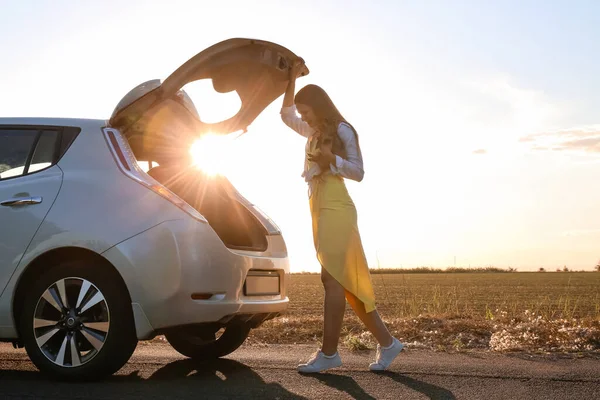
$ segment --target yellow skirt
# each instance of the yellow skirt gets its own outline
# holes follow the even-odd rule
[[[332,175],[327,175],[320,177],[316,177],[310,199],[310,206],[312,218],[314,244],[316,249],[318,259],[322,267],[340,283],[347,291],[351,293],[364,303],[366,312],[371,312],[375,310],[375,298],[370,275],[357,224],[357,214],[355,206],[346,188],[343,178]]]

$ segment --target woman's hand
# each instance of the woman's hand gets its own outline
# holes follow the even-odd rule
[[[289,78],[290,80],[294,80],[298,77],[299,73],[304,66],[304,60],[301,58],[297,58],[299,59],[294,60],[292,65],[289,69]]]
[[[318,150],[313,154],[308,154],[308,160],[312,162],[316,162],[320,167],[322,171],[328,170],[331,163],[335,165],[336,159],[335,155],[332,152],[332,143],[328,142],[321,145],[320,150]]]
[[[290,107],[294,104],[295,82],[301,70],[304,66],[304,60],[301,58],[297,58],[290,67],[288,71],[288,79],[289,79],[283,101],[283,107]]]

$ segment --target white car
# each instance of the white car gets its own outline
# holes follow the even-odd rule
[[[116,372],[128,361],[138,342],[163,334],[172,346],[183,355],[198,359],[211,359],[231,353],[243,343],[251,329],[287,310],[286,284],[289,268],[286,246],[278,227],[240,194],[224,177],[210,176],[191,166],[188,155],[191,143],[208,132],[224,134],[243,130],[286,89],[289,65],[298,57],[287,49],[273,43],[249,39],[230,39],[212,46],[192,58],[162,82],[154,80],[136,87],[120,101],[109,120],[32,118],[0,118],[0,340],[24,346],[31,360],[41,371],[65,379],[96,379]],[[237,115],[225,121],[213,124],[202,122],[189,96],[182,89],[186,84],[201,79],[211,79],[217,92],[238,92],[242,105]]]

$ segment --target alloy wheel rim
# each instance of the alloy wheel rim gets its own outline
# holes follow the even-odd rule
[[[93,284],[86,279],[75,277],[69,277],[57,281],[47,288],[38,300],[34,314],[33,327],[35,340],[40,351],[52,362],[61,367],[79,367],[89,362],[100,352],[108,337],[110,325],[110,317],[108,305],[102,292]]]

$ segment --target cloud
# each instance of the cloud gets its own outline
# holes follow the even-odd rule
[[[528,135],[530,136],[521,137],[519,140],[520,143],[530,142],[534,142],[535,140],[535,135]]]
[[[600,136],[597,137],[567,141],[562,144],[562,149],[582,150],[595,153],[600,153]]]
[[[473,154],[478,155],[480,155],[487,154],[487,150],[485,149],[478,149],[473,151]]]
[[[584,153],[600,154],[600,125],[590,125],[592,126],[579,127],[551,132],[546,132],[533,134],[522,137],[519,140],[520,143],[529,143],[532,150],[543,151],[566,151]]]

